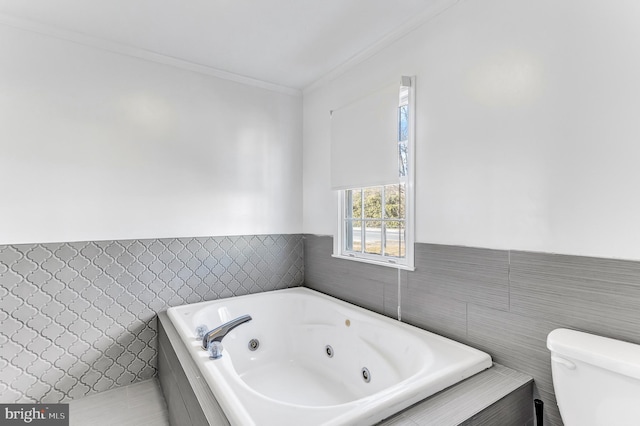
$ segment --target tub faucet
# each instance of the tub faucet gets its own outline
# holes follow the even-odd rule
[[[244,315],[221,325],[211,330],[204,335],[202,342],[202,348],[206,350],[212,342],[221,342],[224,337],[233,329],[242,324],[253,319],[250,315]]]

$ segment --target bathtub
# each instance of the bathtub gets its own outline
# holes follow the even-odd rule
[[[305,288],[293,288],[169,308],[168,315],[231,425],[370,425],[491,366],[492,362],[488,354],[462,344]],[[247,313],[252,319],[229,332],[222,341],[223,351],[221,359],[210,359],[207,351],[202,348],[202,340],[196,338],[196,328],[202,324],[211,329]]]

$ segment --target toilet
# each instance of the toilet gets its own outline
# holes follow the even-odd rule
[[[614,426],[640,426],[640,345],[625,342],[582,332],[566,329],[557,329],[548,334],[547,346],[551,353],[551,363],[554,389],[561,416],[565,426]]]

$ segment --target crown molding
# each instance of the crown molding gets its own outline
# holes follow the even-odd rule
[[[322,87],[359,64],[374,56],[385,48],[398,41],[412,32],[457,4],[460,0],[442,0],[409,20],[405,24],[384,36],[375,43],[362,50],[315,81],[302,89],[303,96],[312,92]]]
[[[94,48],[126,56],[137,58],[178,68],[246,85],[293,96],[302,96],[302,91],[298,89],[279,85],[192,62],[132,46],[86,35],[81,33],[61,29],[36,22],[0,13],[0,25],[10,26],[18,29],[37,33]]]

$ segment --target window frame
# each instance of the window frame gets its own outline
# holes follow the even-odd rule
[[[415,77],[403,77],[399,92],[398,113],[398,135],[400,135],[400,109],[403,104],[400,98],[400,90],[405,88],[407,92],[408,120],[408,132],[406,144],[407,166],[406,176],[399,176],[397,182],[388,182],[382,185],[345,189],[337,191],[338,200],[337,205],[337,230],[334,240],[333,257],[407,270],[415,270],[414,252],[415,234],[415,150]],[[346,197],[347,191],[362,190],[369,188],[403,184],[405,188],[405,254],[404,258],[380,254],[364,253],[364,246],[360,252],[346,250],[347,230],[347,204]],[[400,170],[400,145],[403,141],[397,139],[398,149],[398,167]],[[380,243],[385,244],[384,227]],[[384,199],[383,201],[382,212],[384,216]],[[364,230],[364,221],[362,225]]]

